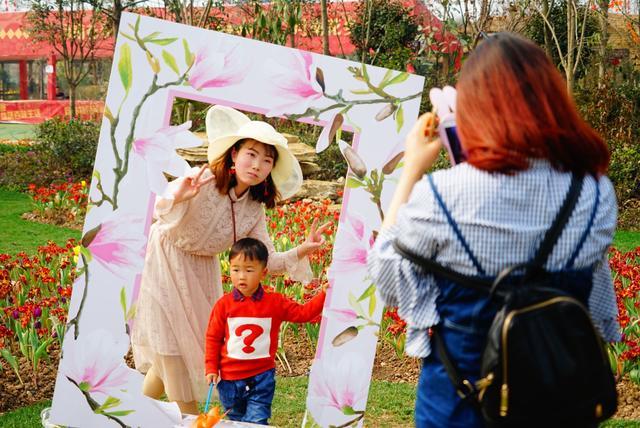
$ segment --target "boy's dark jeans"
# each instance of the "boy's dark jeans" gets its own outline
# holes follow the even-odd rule
[[[252,377],[240,380],[220,380],[217,385],[220,401],[226,411],[229,411],[227,418],[231,420],[267,425],[271,414],[271,406],[275,389],[275,368],[267,371],[260,373]]]

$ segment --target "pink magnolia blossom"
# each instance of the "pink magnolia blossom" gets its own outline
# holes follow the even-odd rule
[[[191,120],[178,126],[168,126],[159,129],[149,136],[136,139],[133,144],[133,151],[146,161],[147,176],[151,190],[158,195],[164,195],[168,188],[168,182],[165,176],[165,172],[175,177],[183,176],[189,172],[190,168],[188,163],[176,153],[176,148],[187,148],[200,146],[203,142],[190,131]]]
[[[345,223],[339,229],[334,245],[333,261],[330,268],[330,277],[337,273],[352,272],[360,270],[366,270],[367,256],[369,249],[373,246],[374,238],[369,228],[365,225],[364,221],[361,217],[351,214],[347,214]]]
[[[385,159],[382,164],[381,170],[386,174],[392,174],[398,166],[404,154],[405,145],[403,140],[399,140],[391,150],[388,155]]]
[[[368,393],[370,374],[366,372],[367,365],[360,354],[353,352],[338,355],[334,358],[325,358],[314,362],[311,370],[308,402],[322,408],[332,408],[344,413],[345,409],[349,408],[356,411],[364,410]]]
[[[196,54],[195,60],[188,77],[188,82],[194,89],[199,90],[207,88],[218,88],[237,84],[243,81],[249,69],[237,46],[227,50],[215,43],[213,46],[203,46]]]
[[[358,316],[356,312],[350,309],[328,309],[329,313],[328,316],[337,320],[341,322],[347,323],[351,323],[357,320]]]
[[[323,90],[316,78],[316,67],[313,63],[313,56],[310,52],[295,51],[277,62],[273,60],[267,61],[265,65],[269,91],[272,99],[276,100],[277,105],[273,106],[267,113],[269,117],[287,114],[299,114],[305,112],[312,103],[323,97]]]
[[[141,270],[144,259],[144,253],[146,242],[145,236],[141,232],[143,225],[142,218],[125,218],[119,216],[103,222],[98,227],[87,233],[85,237],[96,230],[95,235],[85,247],[90,251],[92,258],[98,262],[112,273],[122,278],[126,276],[128,272]]]
[[[336,135],[336,133],[341,127],[344,121],[344,116],[340,113],[336,113],[338,114],[334,114],[323,129],[317,141],[316,146],[316,153],[320,153],[327,149],[333,141]]]
[[[124,335],[116,339],[107,330],[97,330],[87,334],[81,334],[76,341],[70,341],[70,348],[65,344],[64,354],[61,365],[61,370],[64,375],[77,383],[85,392],[109,395],[113,395],[124,388],[128,384],[129,370],[125,363],[124,359],[129,343],[128,336]]]

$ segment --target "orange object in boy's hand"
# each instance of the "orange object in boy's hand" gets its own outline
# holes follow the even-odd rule
[[[214,406],[207,413],[203,413],[199,414],[196,420],[192,423],[191,428],[212,428],[216,424],[223,418],[226,413],[221,415],[218,407]]]

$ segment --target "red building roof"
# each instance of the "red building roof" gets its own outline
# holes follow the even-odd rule
[[[55,53],[51,46],[43,43],[37,43],[29,36],[26,18],[26,12],[6,12],[0,14],[0,60],[43,59]],[[347,19],[353,19],[358,2],[330,2],[328,12],[331,31],[329,38],[329,50],[332,55],[349,55],[354,53],[355,47],[350,40]],[[413,12],[426,33],[434,33],[434,42],[431,48],[444,53],[462,52],[462,48],[458,40],[450,33],[444,31],[442,24],[420,0],[407,0],[404,4],[413,8]],[[319,27],[320,5],[316,4],[306,10],[303,28],[296,36],[296,48],[322,53],[322,40]],[[226,31],[236,33],[240,25],[246,20],[246,16],[240,8],[235,6],[228,6],[225,11],[227,26]],[[96,57],[111,57],[113,53],[113,41],[110,37],[96,52]],[[160,17],[165,14],[164,10],[159,9],[150,11]]]
[[[46,43],[40,43],[33,40],[28,31],[28,23],[26,19],[26,12],[4,12],[0,14],[0,60],[29,60],[46,58],[54,53],[54,49]],[[95,53],[95,57],[111,57],[113,53],[113,40],[109,39],[102,43]],[[88,11],[85,19],[88,20],[92,11]]]

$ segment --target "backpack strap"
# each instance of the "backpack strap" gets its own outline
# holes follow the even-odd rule
[[[454,232],[479,274],[486,275],[484,270],[469,246],[458,226],[447,207],[434,182],[432,175],[428,175],[427,178],[436,200],[438,204],[444,213],[447,220]]]
[[[547,260],[574,209],[583,185],[583,179],[572,174],[571,184],[563,203],[551,226],[547,231],[539,248],[532,262],[526,272],[525,277],[528,277],[543,270]],[[461,285],[475,289],[482,289],[487,292],[495,292],[498,296],[502,295],[501,290],[496,288],[497,283],[463,275],[441,265],[433,260],[415,254],[403,246],[397,238],[393,243],[395,250],[404,257],[425,268],[428,272],[433,273],[454,281]],[[450,379],[454,385],[457,393],[463,401],[471,402],[474,407],[478,410],[478,401],[470,399],[476,397],[478,390],[469,380],[461,377],[447,351],[438,326],[433,326],[432,331],[432,337],[440,359]],[[437,200],[439,195],[433,187]],[[583,244],[579,243],[576,253]],[[509,275],[499,275],[504,279]],[[591,214],[593,218],[596,207]],[[449,213],[445,209],[445,214]]]
[[[461,377],[454,364],[451,360],[447,351],[439,329],[440,325],[436,325],[431,329],[435,347],[438,353],[438,355],[451,381],[455,387],[456,392],[461,399],[471,404],[476,410],[480,411],[479,401],[475,399],[479,392],[477,387],[467,379]]]
[[[525,281],[544,269],[547,260],[571,215],[574,209],[581,191],[584,179],[572,173],[571,183],[564,201],[550,228],[548,229],[536,254],[535,255],[525,276]]]
[[[574,264],[575,260],[579,254],[585,241],[589,234],[593,225],[599,204],[600,194],[600,188],[599,183],[596,179],[596,192],[594,205],[587,226],[584,231],[572,255],[566,265],[564,269],[572,269]]]
[[[398,254],[421,267],[428,273],[437,275],[478,291],[489,292],[493,281],[481,279],[477,277],[462,274],[439,263],[432,259],[416,254],[402,243],[397,238],[391,243]]]

